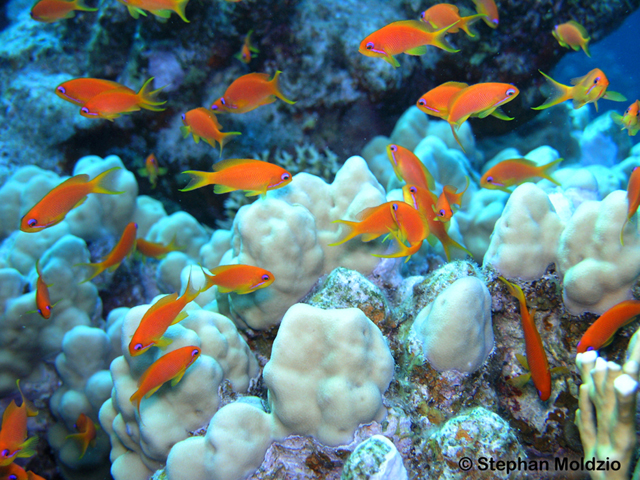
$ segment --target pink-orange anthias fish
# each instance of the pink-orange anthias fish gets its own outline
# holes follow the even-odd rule
[[[92,78],[79,78],[64,82],[56,87],[56,95],[60,98],[79,106],[83,106],[88,101],[92,98],[108,90],[112,90],[117,88],[128,89],[130,93],[135,95],[135,92],[127,87],[117,82],[107,80]]]
[[[523,291],[519,286],[512,283],[501,277],[498,278],[507,286],[508,292],[519,301],[522,324],[525,342],[526,358],[533,382],[538,392],[539,398],[545,402],[549,397],[551,392],[551,374],[545,350],[539,333],[532,318],[529,313]]]
[[[136,241],[136,250],[145,257],[149,257],[157,259],[162,259],[169,253],[175,251],[183,251],[183,248],[176,244],[176,238],[175,236],[168,245],[149,241],[139,237]]]
[[[196,144],[202,139],[215,149],[217,141],[220,146],[220,155],[222,155],[222,151],[225,144],[233,137],[241,134],[241,132],[231,132],[221,133],[222,127],[213,112],[203,107],[200,107],[189,111],[182,115],[183,126],[181,128],[184,138],[188,137],[191,133]]]
[[[574,86],[569,86],[561,84],[542,72],[540,72],[546,79],[548,84],[552,89],[552,93],[541,106],[535,107],[531,107],[535,110],[542,110],[559,104],[567,100],[572,100],[574,109],[580,108],[588,103],[594,103],[597,112],[598,108],[597,101],[601,99],[606,99],[619,102],[627,100],[624,96],[617,92],[607,91],[609,85],[609,81],[603,71],[597,68],[592,70],[586,75],[582,77],[572,79],[570,83]]]
[[[273,103],[278,98],[289,104],[294,104],[295,102],[285,97],[280,88],[279,83],[279,77],[282,72],[277,71],[270,81],[268,74],[262,73],[252,73],[242,76],[237,79],[228,87],[223,96],[218,99],[211,105],[211,109],[216,113],[245,113],[267,104]]]
[[[10,464],[0,468],[0,480],[45,480],[44,478],[36,474],[31,471],[26,471],[21,467],[15,463]]]
[[[152,396],[165,382],[171,381],[172,387],[179,383],[187,369],[199,358],[201,351],[199,347],[195,346],[186,346],[167,353],[154,362],[141,376],[138,381],[138,390],[130,397],[130,401],[134,403],[140,417],[140,404],[143,398]]]
[[[45,228],[55,225],[62,221],[70,210],[79,206],[86,200],[87,195],[92,193],[111,194],[120,194],[125,192],[112,191],[107,188],[109,174],[120,169],[120,167],[115,167],[102,173],[90,181],[88,174],[82,174],[69,178],[54,188],[22,217],[20,228],[23,232],[31,233],[38,232]]]
[[[397,144],[389,144],[386,149],[389,160],[398,179],[409,184],[416,184],[421,186],[430,190],[435,190],[435,181],[432,175],[419,158],[411,151]]]
[[[99,10],[96,8],[91,8],[86,5],[83,0],[39,0],[33,7],[30,13],[32,19],[44,23],[52,23],[64,19],[71,18],[75,16],[76,11],[82,11],[93,12]]]
[[[167,19],[170,17],[172,12],[177,14],[183,21],[189,23],[186,17],[185,9],[189,0],[117,0],[127,7],[130,14],[134,19],[138,19],[140,15],[147,16],[147,11],[160,18]]]
[[[270,163],[251,159],[229,159],[217,163],[213,165],[214,172],[186,171],[181,173],[189,175],[191,179],[188,185],[179,191],[188,191],[214,184],[214,193],[225,193],[237,190],[243,190],[247,192],[245,196],[266,195],[266,191],[282,188],[293,180],[290,173],[281,167]]]
[[[582,353],[592,350],[597,350],[611,343],[616,332],[621,328],[634,320],[640,313],[640,301],[636,300],[626,300],[612,307],[604,313],[589,327],[580,340],[577,346],[577,353]]]
[[[560,158],[545,165],[539,166],[534,162],[525,158],[518,158],[503,161],[490,168],[482,177],[480,181],[480,187],[490,189],[496,189],[511,193],[508,187],[516,186],[526,182],[531,181],[537,178],[543,178],[548,180],[557,185],[561,186],[549,173],[548,171],[564,160]]]
[[[201,290],[194,289],[191,283],[190,276],[184,294],[179,297],[177,292],[166,296],[162,298],[152,305],[143,316],[138,327],[134,333],[129,344],[129,352],[131,356],[139,356],[153,346],[164,348],[173,343],[170,339],[163,337],[168,327],[177,323],[186,318],[188,314],[182,311],[186,305],[197,297]]]
[[[615,112],[610,115],[616,124],[622,125],[622,129],[627,129],[629,136],[635,136],[640,130],[640,100],[637,100],[628,107],[622,116]]]
[[[143,85],[137,94],[127,87],[107,90],[91,98],[84,104],[80,110],[81,115],[88,118],[100,118],[112,121],[124,114],[128,114],[143,109],[154,111],[163,111],[162,105],[167,101],[157,101],[155,97],[164,87],[155,90],[151,90],[151,84],[154,78],[150,77]]]
[[[81,452],[80,459],[84,456],[89,446],[95,446],[97,434],[96,424],[88,417],[83,413],[80,414],[76,421],[75,426],[79,433],[67,435],[66,439],[73,439],[77,441],[80,446]]]
[[[234,57],[246,64],[250,63],[252,59],[252,53],[259,53],[259,50],[252,45],[250,38],[253,31],[254,30],[250,30],[247,34],[240,52]]]
[[[52,305],[51,305],[48,287],[52,286],[46,284],[43,279],[42,273],[39,267],[39,263],[37,260],[35,265],[38,276],[36,287],[36,303],[37,311],[42,317],[46,319],[50,318],[52,309]]]
[[[442,222],[446,222],[450,220],[453,215],[452,205],[461,206],[462,198],[463,195],[469,187],[469,177],[466,177],[466,186],[461,192],[457,192],[456,187],[451,185],[445,185],[433,209],[435,214],[435,219]]]
[[[82,283],[86,282],[91,280],[106,270],[115,271],[126,257],[130,255],[134,251],[136,242],[137,224],[131,221],[125,228],[118,242],[109,254],[105,258],[104,260],[98,263],[78,264],[78,266],[83,266],[89,270],[89,276]]]
[[[576,51],[577,51],[581,48],[589,58],[591,56],[588,50],[588,44],[590,38],[585,28],[580,24],[572,20],[571,21],[555,26],[552,33],[562,47],[571,48]]]
[[[458,52],[446,41],[445,36],[456,23],[443,28],[434,32],[430,27],[423,22],[415,20],[406,20],[394,22],[370,34],[360,43],[359,52],[365,56],[383,59],[394,67],[401,66],[395,56],[402,53],[410,55],[422,55],[426,53],[428,44],[450,52]]]
[[[13,399],[5,410],[2,419],[2,425],[0,431],[0,468],[10,464],[17,458],[24,458],[29,457],[35,454],[35,445],[38,440],[36,436],[27,439],[27,418],[35,416],[38,412],[33,407],[25,398],[20,389],[19,380],[17,383],[22,399],[22,403],[19,408]]]
[[[483,19],[486,24],[490,27],[494,29],[498,27],[499,23],[499,18],[498,9],[496,4],[494,0],[472,0],[476,7],[477,14],[483,15]]]
[[[339,241],[328,245],[335,246],[340,245],[354,238],[359,235],[362,235],[362,241],[367,242],[371,241],[396,229],[397,227],[391,208],[391,202],[387,202],[377,206],[367,208],[356,214],[356,219],[361,221],[336,220],[332,223],[340,223],[350,227],[349,233]]]
[[[152,189],[156,188],[159,176],[165,175],[167,172],[167,168],[159,167],[158,161],[155,155],[152,153],[145,159],[145,168],[138,169],[138,174],[144,177],[148,177],[151,185]]]
[[[621,230],[620,237],[620,241],[621,245],[624,245],[623,236],[626,225],[636,213],[640,205],[640,167],[635,167],[629,179],[627,190],[628,211],[627,216]]]
[[[455,26],[449,29],[447,33],[457,33],[460,29],[464,30],[467,35],[474,37],[475,35],[470,31],[469,27],[476,21],[485,16],[484,14],[480,14],[464,17],[460,16],[458,7],[454,5],[444,3],[440,3],[432,6],[423,12],[420,17],[423,22],[427,23],[436,30],[455,24]]]
[[[226,293],[233,292],[239,294],[246,294],[251,293],[259,289],[267,287],[273,283],[275,279],[272,273],[264,269],[250,265],[240,265],[236,264],[219,266],[211,270],[211,275],[203,271],[205,278],[205,284],[201,291],[205,291],[215,285],[218,286],[219,293]]]

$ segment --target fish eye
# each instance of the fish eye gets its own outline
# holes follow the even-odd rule
[[[592,351],[595,349],[591,346],[589,346],[586,351]]]
[[[41,309],[37,309],[37,311],[41,316],[42,314],[42,310]]]
[[[67,93],[66,92],[66,89],[62,86],[58,86],[57,89],[57,91],[63,94]]]
[[[419,98],[418,105],[422,106],[426,106],[427,103],[425,99],[421,98],[420,100]]]
[[[392,144],[393,145],[389,145],[391,146],[389,147],[392,152],[396,152],[398,151],[398,147],[397,146]]]
[[[191,353],[192,357],[194,357],[198,355],[200,354],[198,353],[200,353],[198,349],[193,349]]]
[[[417,188],[414,186],[413,186],[409,188],[409,190],[411,193],[415,193],[417,192]]]
[[[368,50],[372,50],[374,48],[374,44],[372,42],[368,42],[366,45],[366,49]]]
[[[134,346],[134,351],[140,351],[143,347],[144,346],[140,343],[139,343]]]
[[[515,89],[510,88],[510,89],[507,90],[506,93],[507,96],[511,96],[515,94]]]
[[[288,180],[290,178],[290,174],[288,173],[284,173],[283,175],[282,173],[281,179],[284,180]]]
[[[186,119],[186,114],[183,113],[181,116],[182,120],[185,121]]]
[[[425,11],[423,11],[420,15],[420,17],[423,21],[425,17]]]
[[[51,306],[48,305],[44,308],[49,312],[51,311]]]
[[[213,110],[218,110],[218,106],[214,104],[212,104],[210,108]]]
[[[7,477],[8,479],[9,480],[16,480],[18,479],[17,475],[13,474],[12,474]]]
[[[268,281],[270,278],[271,277],[267,274],[265,274],[260,278],[264,281]]]
[[[32,228],[36,226],[37,224],[37,220],[35,219],[30,219],[27,221],[27,225]]]
[[[438,214],[438,215],[442,217],[445,216],[445,212],[446,214],[445,210],[441,209]]]
[[[397,203],[393,203],[392,205],[392,209],[395,211],[399,210],[397,209],[399,208]]]
[[[493,179],[492,177],[487,177],[486,181],[488,182],[486,183],[492,183]]]
[[[7,457],[9,457],[11,452],[10,451],[9,449],[6,449],[2,451],[2,456]]]
[[[221,96],[220,101],[222,105],[226,105],[225,99],[222,97]]]
[[[84,114],[88,114],[89,113],[89,109],[86,107],[82,107],[81,112],[86,113]]]
[[[596,77],[594,80],[594,84],[597,84],[601,79],[601,77]]]

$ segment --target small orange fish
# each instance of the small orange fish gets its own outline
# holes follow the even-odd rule
[[[115,271],[126,257],[134,251],[136,242],[137,224],[131,221],[125,228],[118,242],[109,254],[105,258],[104,260],[98,263],[78,264],[78,266],[86,267],[89,271],[89,276],[82,283],[90,281],[105,270]]]
[[[427,221],[421,212],[404,202],[391,202],[391,209],[397,228],[389,231],[389,235],[397,241],[399,247],[396,251],[389,254],[373,254],[373,256],[385,258],[394,258],[405,257],[405,264],[421,247],[423,242],[430,234]],[[409,244],[408,248],[405,244],[405,241]]]
[[[92,98],[106,91],[118,88],[127,89],[134,95],[134,91],[117,82],[107,80],[92,78],[79,78],[64,82],[57,87],[55,92],[58,97],[79,106],[83,106],[88,101]]]
[[[335,246],[340,245],[354,238],[359,235],[363,235],[362,242],[369,242],[396,229],[397,227],[391,208],[391,202],[387,202],[377,206],[366,208],[357,214],[356,218],[359,222],[343,220],[336,220],[332,223],[340,223],[348,226],[352,230],[341,240],[327,246]]]
[[[164,111],[160,106],[166,103],[166,101],[159,102],[154,98],[165,86],[155,90],[151,90],[151,84],[154,78],[150,77],[143,85],[137,94],[127,87],[107,90],[89,99],[80,110],[81,115],[88,118],[101,118],[112,121],[124,114],[128,114],[143,109],[154,111]]]
[[[399,145],[393,144],[389,144],[386,149],[389,160],[398,179],[407,183],[419,185],[430,190],[435,190],[435,181],[432,175],[419,158],[411,151]]]
[[[172,12],[176,13],[183,21],[189,23],[186,17],[185,9],[189,0],[117,0],[127,7],[130,14],[134,19],[138,19],[140,15],[147,16],[147,11],[156,16],[167,20],[171,15]]]
[[[64,19],[71,18],[75,16],[76,11],[82,11],[93,12],[99,10],[96,8],[91,8],[86,5],[83,0],[74,0],[70,1],[62,0],[39,0],[33,7],[30,13],[31,18],[42,23],[52,23]]]
[[[164,348],[172,343],[170,339],[163,337],[168,327],[181,321],[188,316],[187,312],[182,311],[186,305],[197,297],[200,291],[193,288],[191,282],[191,278],[189,278],[184,294],[179,297],[177,291],[162,298],[152,305],[143,316],[138,327],[134,333],[129,344],[129,352],[131,356],[139,356],[153,346]]]
[[[513,193],[507,188],[509,187],[531,181],[536,178],[544,178],[560,186],[560,184],[547,172],[552,168],[563,161],[562,157],[545,165],[539,166],[533,161],[523,158],[502,161],[491,168],[481,177],[480,184],[482,188],[502,190],[507,193]]]
[[[640,130],[640,100],[637,100],[629,106],[622,117],[614,111],[611,115],[612,118],[617,124],[622,125],[622,129],[627,129],[629,136],[635,136]]]
[[[89,446],[95,446],[97,434],[96,425],[94,422],[83,413],[80,414],[76,421],[75,427],[79,433],[67,435],[67,439],[71,438],[77,441],[81,448],[81,454],[79,458],[82,458]]]
[[[45,480],[44,478],[30,471],[26,471],[21,467],[15,463],[10,464],[0,468],[0,480]]]
[[[627,190],[628,212],[627,216],[621,230],[620,237],[621,246],[624,246],[623,237],[624,230],[627,224],[636,213],[640,205],[640,167],[635,167],[629,179]]]
[[[102,173],[90,181],[88,174],[77,175],[66,180],[54,188],[22,217],[20,229],[25,232],[33,233],[57,224],[65,218],[69,211],[81,205],[90,193],[111,194],[121,194],[125,192],[118,192],[107,189],[107,178],[110,173],[120,169],[120,167],[114,167]]]
[[[588,103],[594,103],[597,112],[598,108],[597,102],[601,98],[619,102],[627,100],[624,96],[617,92],[607,91],[610,82],[602,70],[596,68],[592,70],[586,75],[582,77],[571,79],[572,86],[563,85],[557,82],[547,75],[540,71],[552,88],[553,92],[545,101],[541,106],[531,108],[535,110],[542,110],[556,105],[568,100],[572,100],[574,109],[578,109]]]
[[[167,353],[154,362],[141,376],[138,381],[138,390],[130,397],[130,401],[135,403],[138,413],[140,417],[140,404],[142,399],[152,395],[166,382],[171,381],[172,387],[178,384],[186,371],[199,357],[201,353],[201,349],[196,346],[186,346]]]
[[[498,27],[499,23],[499,18],[498,9],[496,4],[494,0],[472,0],[476,7],[477,14],[484,15],[483,20],[489,27],[494,29]]]
[[[168,245],[148,241],[142,238],[138,238],[136,241],[136,250],[144,256],[156,259],[162,259],[169,253],[175,251],[183,251],[183,248],[178,246],[176,243],[176,238],[175,236]]]
[[[507,286],[508,292],[519,301],[522,324],[525,342],[526,358],[534,385],[538,391],[539,398],[544,402],[549,398],[551,391],[551,374],[545,350],[539,333],[532,318],[529,313],[523,291],[519,286],[508,281],[502,277],[497,277]]]
[[[461,28],[465,33],[471,37],[476,36],[468,28],[476,21],[485,16],[484,14],[480,14],[464,17],[460,16],[458,7],[454,5],[443,3],[433,5],[433,6],[422,12],[420,17],[422,21],[429,24],[436,30],[443,28],[450,25],[455,24],[455,26],[449,29],[447,33],[457,33]]]
[[[640,313],[640,300],[628,300],[619,303],[612,307],[601,315],[587,330],[583,335],[577,346],[577,353],[582,353],[592,350],[598,350],[602,347],[609,345],[612,341],[615,334],[619,329],[633,321]]]
[[[267,104],[273,103],[278,98],[289,104],[294,104],[295,102],[285,97],[280,88],[279,83],[279,77],[282,72],[278,70],[270,81],[268,74],[262,73],[251,73],[240,77],[233,82],[226,90],[223,96],[216,100],[210,107],[215,113],[245,113]]]
[[[225,193],[237,190],[247,191],[246,196],[265,195],[267,191],[281,188],[291,182],[292,178],[291,174],[281,167],[270,163],[251,159],[227,159],[213,165],[214,172],[189,171],[181,172],[192,177],[189,184],[179,191],[188,191],[214,184],[214,193]]]
[[[273,283],[274,277],[272,273],[264,269],[249,265],[223,265],[212,269],[210,275],[203,271],[205,278],[205,284],[201,291],[205,291],[217,284],[219,293],[226,293],[233,292],[239,294],[247,294],[268,286]]]
[[[2,424],[0,431],[0,468],[10,464],[17,458],[25,458],[30,457],[36,453],[35,446],[39,439],[35,436],[27,439],[27,418],[36,416],[38,412],[33,407],[25,398],[20,388],[18,379],[17,383],[22,399],[22,405],[18,407],[13,399],[3,413]]]
[[[156,188],[159,176],[165,175],[169,169],[163,167],[159,167],[158,161],[155,155],[152,153],[145,159],[145,168],[138,169],[138,174],[144,177],[148,177],[151,185],[152,189]]]
[[[36,287],[36,301],[37,311],[44,319],[49,319],[51,315],[52,306],[50,300],[48,288],[52,285],[47,285],[42,278],[42,273],[40,270],[38,261],[37,260],[35,265],[38,276]]]
[[[406,185],[402,188],[404,201],[420,212],[426,220],[430,234],[431,234],[441,242],[448,262],[450,259],[450,248],[454,247],[465,251],[468,255],[473,256],[465,247],[454,240],[448,235],[445,223],[437,220],[434,211],[434,207],[437,203],[437,197],[430,191],[416,185]]]
[[[581,48],[589,58],[591,56],[588,50],[588,43],[590,39],[586,30],[582,25],[572,20],[571,21],[555,26],[552,32],[553,35],[562,47],[571,48],[576,51]]]
[[[426,53],[428,44],[449,52],[457,52],[444,37],[457,22],[434,32],[432,32],[430,27],[423,22],[415,20],[406,20],[394,22],[370,34],[360,43],[359,52],[365,56],[383,59],[394,67],[401,66],[395,56],[401,53],[412,55],[422,55]]]
[[[461,206],[462,198],[463,195],[469,187],[469,177],[465,177],[467,182],[464,190],[458,193],[455,186],[445,185],[435,205],[432,207],[435,214],[436,214],[435,219],[442,222],[446,222],[450,220],[453,215],[453,213],[451,205]]]
[[[519,93],[519,89],[511,84],[501,83],[479,83],[463,89],[451,97],[448,107],[449,112],[446,118],[445,118],[450,125],[455,138],[460,147],[464,150],[455,131],[471,116],[476,116],[480,118],[484,118],[495,113],[497,108],[513,100]],[[504,118],[497,116],[504,120],[511,120],[512,118],[504,116]]]
[[[185,139],[191,133],[196,144],[202,139],[215,148],[217,141],[220,145],[220,155],[222,155],[222,151],[225,144],[234,136],[241,135],[241,132],[231,132],[221,133],[222,127],[213,112],[203,107],[200,107],[189,111],[185,114],[182,114],[182,120],[185,125],[180,128]]]
[[[236,58],[246,64],[249,64],[252,58],[252,53],[259,53],[258,49],[251,45],[250,37],[253,31],[254,30],[250,30],[246,36],[241,50],[235,57]]]

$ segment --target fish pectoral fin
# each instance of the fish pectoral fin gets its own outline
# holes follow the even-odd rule
[[[160,348],[163,349],[170,345],[173,341],[170,339],[166,337],[161,337],[159,341],[155,344],[155,346]]]
[[[181,312],[180,312],[172,322],[170,325],[174,325],[187,318],[188,317],[188,313],[183,311]]]
[[[400,65],[397,59],[394,57],[390,55],[385,55],[387,56],[381,57],[395,68],[399,67]]]
[[[187,138],[191,132],[191,128],[188,126],[182,126],[181,125],[180,130],[183,135],[183,138]],[[142,172],[143,170],[146,174],[146,169],[141,169],[138,171]],[[143,175],[146,176],[148,175]]]
[[[498,107],[491,114],[491,116],[493,116],[496,118],[501,119],[499,120],[509,121],[514,119],[514,117],[510,117],[507,115]]]
[[[254,196],[263,195],[263,192],[261,191],[253,190],[249,190],[251,191],[247,191],[245,194],[246,197]],[[264,193],[265,195],[266,193],[266,192]]]
[[[495,108],[490,108],[483,111],[482,111],[477,114],[478,118],[485,118],[493,114],[495,110]]]
[[[620,102],[626,101],[627,100],[625,96],[617,92],[612,91],[608,91],[604,94],[603,98],[609,100]]]
[[[431,234],[427,237],[427,240],[430,246],[434,247],[436,246],[438,242],[438,238],[435,235]]]
[[[171,381],[171,386],[173,387],[179,383],[184,375],[185,371],[186,373],[186,368],[181,369],[179,372]]]
[[[229,293],[234,291],[233,288],[226,287],[219,285],[218,286],[218,291],[221,293]]]
[[[88,196],[85,196],[76,203],[72,208],[73,209],[74,209],[80,206],[87,200]]]
[[[509,384],[517,388],[521,389],[528,383],[531,378],[531,374],[529,373],[524,373],[526,374],[519,375],[508,380],[507,381]]]
[[[411,55],[418,56],[426,54],[427,50],[426,44],[421,46],[413,48],[405,51],[406,54]]]

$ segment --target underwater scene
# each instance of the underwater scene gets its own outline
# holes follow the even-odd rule
[[[451,4],[414,0],[2,0],[0,10],[0,480],[257,480],[640,479],[638,390],[640,379],[640,238],[636,213],[640,204],[640,0],[577,1],[463,0]]]

